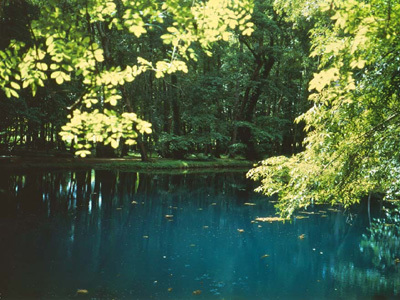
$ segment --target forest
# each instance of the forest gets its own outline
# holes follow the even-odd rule
[[[1,0],[0,8],[0,299],[373,299],[400,299],[400,0]]]
[[[242,35],[233,18],[223,38],[207,37],[206,46],[198,42],[191,44],[186,53],[173,53],[163,34],[176,34],[172,26],[173,16],[166,16],[163,22],[151,19],[156,12],[151,11],[141,22],[145,22],[142,33],[117,26],[134,26],[123,12],[130,5],[122,1],[115,6],[116,13],[125,23],[112,26],[116,18],[103,11],[102,20],[87,20],[88,13],[75,14],[84,8],[79,1],[57,1],[57,11],[48,11],[47,1],[18,1],[4,1],[1,10],[1,36],[0,47],[3,59],[1,76],[3,90],[1,94],[1,139],[2,151],[34,150],[51,152],[55,150],[75,152],[80,141],[65,142],[60,133],[68,122],[68,117],[75,109],[86,110],[111,108],[118,114],[134,112],[141,120],[151,123],[152,134],[140,134],[136,137],[137,145],[121,143],[96,143],[93,153],[96,157],[124,157],[131,151],[141,153],[143,160],[154,154],[165,158],[184,158],[194,154],[201,157],[218,157],[225,155],[255,160],[278,154],[290,155],[302,149],[303,131],[304,125],[294,123],[294,119],[309,108],[307,85],[316,66],[315,59],[309,57],[310,40],[308,33],[313,20],[301,20],[296,24],[274,6],[272,1],[255,1],[250,23],[244,16],[251,18],[248,10],[241,12],[243,22],[251,25],[252,35]],[[133,80],[125,79],[125,84],[117,84],[118,78],[111,79],[113,100],[102,103],[100,94],[109,91],[91,90],[82,80],[82,75],[76,62],[80,51],[86,42],[95,44],[102,58],[95,61],[95,68],[112,71],[122,70],[142,58],[149,62],[163,62],[184,60],[186,72],[167,72],[162,76],[156,72],[145,72]],[[3,82],[12,80],[10,63],[21,68],[21,63],[27,63],[27,48],[48,52],[42,59],[33,58],[27,68],[36,67],[36,73],[27,75],[32,79],[21,78],[8,85]],[[17,53],[22,61],[6,62],[8,57]],[[103,5],[101,1],[88,1],[93,7]],[[19,86],[31,86],[32,90],[19,90]],[[114,140],[128,141],[129,136],[122,136]],[[48,32],[44,32],[45,26],[55,26]],[[157,10],[161,3],[155,3],[151,9]],[[108,1],[105,7],[111,7],[113,1]],[[143,7],[150,4],[143,0]],[[171,12],[175,1],[171,1]],[[62,32],[63,38],[58,37]]]

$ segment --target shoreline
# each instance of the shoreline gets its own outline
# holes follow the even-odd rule
[[[201,171],[208,170],[237,169],[241,169],[248,170],[253,167],[254,163],[250,161],[237,159],[222,159],[200,160],[185,160],[161,159],[154,159],[150,162],[143,162],[137,158],[67,158],[45,157],[30,157],[9,156],[5,157],[0,157],[0,170],[15,172],[24,171],[39,170],[43,171],[50,170],[86,170],[84,169],[107,170],[134,171],[190,171],[197,170]]]

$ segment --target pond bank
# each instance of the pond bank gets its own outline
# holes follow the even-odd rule
[[[47,169],[53,170],[86,169],[111,170],[139,171],[186,170],[217,169],[226,169],[237,168],[248,169],[253,166],[253,162],[236,159],[221,159],[199,160],[183,160],[161,159],[154,159],[150,162],[143,162],[139,159],[135,158],[67,158],[45,157],[24,157],[10,156],[8,157],[0,157],[0,170],[4,170],[21,171],[25,170],[38,169],[42,170]]]

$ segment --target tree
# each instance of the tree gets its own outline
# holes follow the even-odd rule
[[[388,198],[400,196],[400,160],[398,148],[400,132],[399,90],[400,76],[398,69],[398,60],[400,25],[400,3],[393,1],[334,0],[329,2],[321,1],[313,16],[318,19],[317,24],[311,31],[312,38],[313,56],[319,58],[319,69],[308,87],[313,92],[310,97],[313,106],[296,120],[306,122],[307,136],[305,143],[305,151],[290,157],[274,157],[266,160],[247,174],[253,180],[261,180],[261,185],[257,190],[268,195],[279,194],[279,208],[282,215],[291,215],[295,209],[305,207],[311,203],[323,203],[342,204],[347,207],[373,192],[385,193]]]
[[[296,127],[293,123],[294,118],[306,110],[304,104],[307,98],[306,85],[311,63],[307,57],[309,53],[308,38],[305,34],[308,30],[305,22],[294,26],[294,22],[284,13],[279,13],[278,7],[271,0],[257,0],[255,4],[255,10],[253,16],[255,30],[251,37],[244,36],[239,39],[240,54],[236,56],[239,71],[236,75],[238,95],[235,106],[234,121],[234,129],[231,148],[242,147],[244,156],[248,159],[253,160],[278,153],[292,153],[297,151],[296,144],[302,139],[296,132]]]
[[[79,94],[74,90],[69,91],[70,96],[75,98],[75,102],[68,108],[70,112],[68,123],[62,127],[61,135],[64,140],[74,145],[77,150],[76,154],[84,157],[89,154],[94,143],[110,144],[113,148],[117,148],[121,140],[131,146],[139,134],[151,133],[151,124],[141,119],[133,112],[131,103],[123,93],[123,88],[126,83],[132,82],[148,71],[154,71],[156,79],[179,71],[188,72],[186,61],[197,58],[192,47],[198,45],[209,53],[210,44],[221,40],[228,41],[232,35],[231,30],[237,29],[244,35],[251,35],[253,23],[249,21],[252,8],[250,1],[230,0],[189,1],[181,0],[153,1],[140,0],[136,1],[106,1],[94,0],[80,1],[30,0],[31,4],[40,8],[40,15],[28,24],[32,45],[16,40],[11,40],[9,46],[0,52],[0,87],[8,98],[19,98],[21,88],[30,88],[34,96],[40,88],[46,88],[51,80],[68,88],[71,84],[79,86]],[[113,58],[113,47],[110,43],[109,34],[119,34],[123,39],[119,42],[131,49],[136,47],[153,32],[157,32],[167,51],[159,61],[151,61],[151,57],[137,56],[134,62],[128,61],[121,64]]]

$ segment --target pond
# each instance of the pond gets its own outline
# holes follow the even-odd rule
[[[398,258],[399,246],[396,234],[377,240],[378,235],[372,236],[368,228],[375,218],[383,216],[382,203],[374,201],[369,209],[366,203],[347,211],[337,207],[314,206],[298,213],[294,220],[283,222],[262,222],[255,219],[275,216],[274,199],[254,193],[254,184],[245,179],[245,172],[178,174],[158,174],[92,170],[73,172],[32,172],[24,174],[0,174],[0,299],[219,299],[394,299],[400,296],[400,282]],[[398,232],[398,223],[390,224],[380,224]]]

